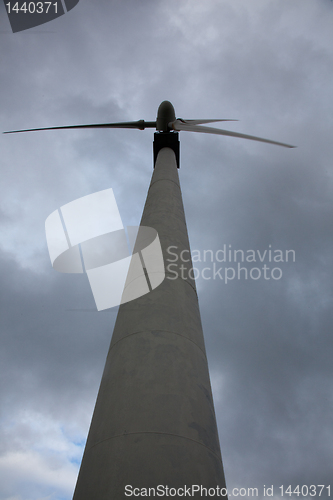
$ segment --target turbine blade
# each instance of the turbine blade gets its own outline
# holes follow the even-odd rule
[[[123,128],[138,129],[143,130],[146,128],[156,128],[156,122],[146,122],[143,120],[137,120],[139,121],[127,122],[112,123],[102,124],[98,124],[78,125],[68,126],[50,127],[44,128],[28,129],[11,131],[3,132],[4,134],[24,132],[33,131],[52,130],[71,129],[83,129],[106,128]]]
[[[179,118],[174,122],[172,123],[176,123],[178,122],[187,124],[192,125],[198,125],[203,124],[216,122],[233,121],[237,121],[239,120],[231,119],[209,119],[203,120],[205,119],[195,120],[187,120]]]
[[[297,147],[287,144],[258,137],[244,134],[210,127],[206,127],[194,125],[190,125],[185,123],[180,122],[177,120],[171,124],[173,129],[177,131],[185,131],[207,133],[235,137],[247,139],[262,142],[273,144],[289,148],[294,148]]]

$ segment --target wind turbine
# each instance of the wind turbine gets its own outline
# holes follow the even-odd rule
[[[190,250],[178,174],[179,162],[179,131],[204,132],[253,140],[291,148],[295,146],[266,139],[205,126],[204,124],[229,120],[189,120],[177,119],[171,102],[163,101],[159,107],[156,122],[146,122],[142,120],[131,122],[69,126],[13,131],[5,133],[45,130],[90,128],[157,128],[154,137],[154,169],[140,225],[154,228],[158,233],[165,261],[170,257],[167,250],[171,245],[178,257],[171,276],[166,267],[166,279],[155,289],[133,301],[120,305],[74,494],[73,500],[118,500],[133,496],[160,496],[214,498],[226,498],[227,494],[198,302],[195,281],[190,277],[191,259],[182,260],[180,255],[190,255]],[[181,264],[187,272],[180,272],[174,277]]]

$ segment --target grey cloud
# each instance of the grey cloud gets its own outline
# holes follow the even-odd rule
[[[154,120],[159,103],[166,98],[173,102],[178,118],[236,118],[240,121],[221,127],[296,144],[298,148],[291,151],[232,138],[181,133],[181,181],[192,250],[221,249],[225,244],[242,250],[295,249],[297,262],[282,263],[283,276],[279,281],[251,280],[197,280],[208,356],[215,393],[217,419],[228,487],[257,487],[262,494],[263,485],[294,484],[328,484],[331,480],[332,446],[332,147],[332,3],[328,0],[285,3],[272,0],[198,1],[133,1],[81,2],[70,13],[30,33],[10,34],[6,17],[0,15],[1,61],[0,130],[139,119]],[[55,274],[48,259],[44,233],[45,218],[61,205],[101,189],[113,187],[124,225],[138,225],[152,172],[152,131],[118,131],[63,131],[0,136],[1,149],[1,409],[0,498],[27,500],[46,497],[70,499],[117,310],[101,313],[81,310],[95,308],[86,277]],[[28,482],[23,463],[37,463],[46,456],[45,467]],[[62,484],[58,488],[50,471],[56,461]],[[54,441],[46,439],[50,428]]]

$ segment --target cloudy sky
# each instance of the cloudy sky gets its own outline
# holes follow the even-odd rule
[[[13,34],[2,2],[0,6],[0,130],[141,119],[154,120],[159,103],[167,98],[174,104],[178,118],[235,118],[241,121],[229,124],[229,129],[297,145],[295,150],[239,139],[182,132],[180,176],[192,250],[199,252],[226,248],[266,252],[265,265],[281,269],[281,279],[252,278],[203,280],[201,273],[204,263],[196,263],[200,276],[197,282],[225,472],[228,487],[257,487],[261,497],[264,486],[274,485],[275,499],[280,498],[279,485],[325,485],[321,498],[328,498],[333,463],[332,262],[333,191],[333,3],[329,0],[108,0],[83,0],[69,13],[40,27]],[[112,186],[125,226],[139,223],[152,171],[152,130],[141,131],[109,130],[60,131],[0,136],[1,196],[0,200],[1,258],[0,500],[71,500],[117,310],[97,313],[86,275],[62,275],[51,268],[43,226],[48,215],[67,202]],[[295,261],[268,262],[268,249],[280,251],[295,251]],[[264,264],[258,261],[244,263],[249,271]]]

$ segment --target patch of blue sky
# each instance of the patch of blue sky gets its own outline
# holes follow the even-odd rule
[[[82,457],[80,459],[76,458],[75,458],[71,457],[73,458],[69,458],[70,463],[78,467],[79,467],[81,463]]]

